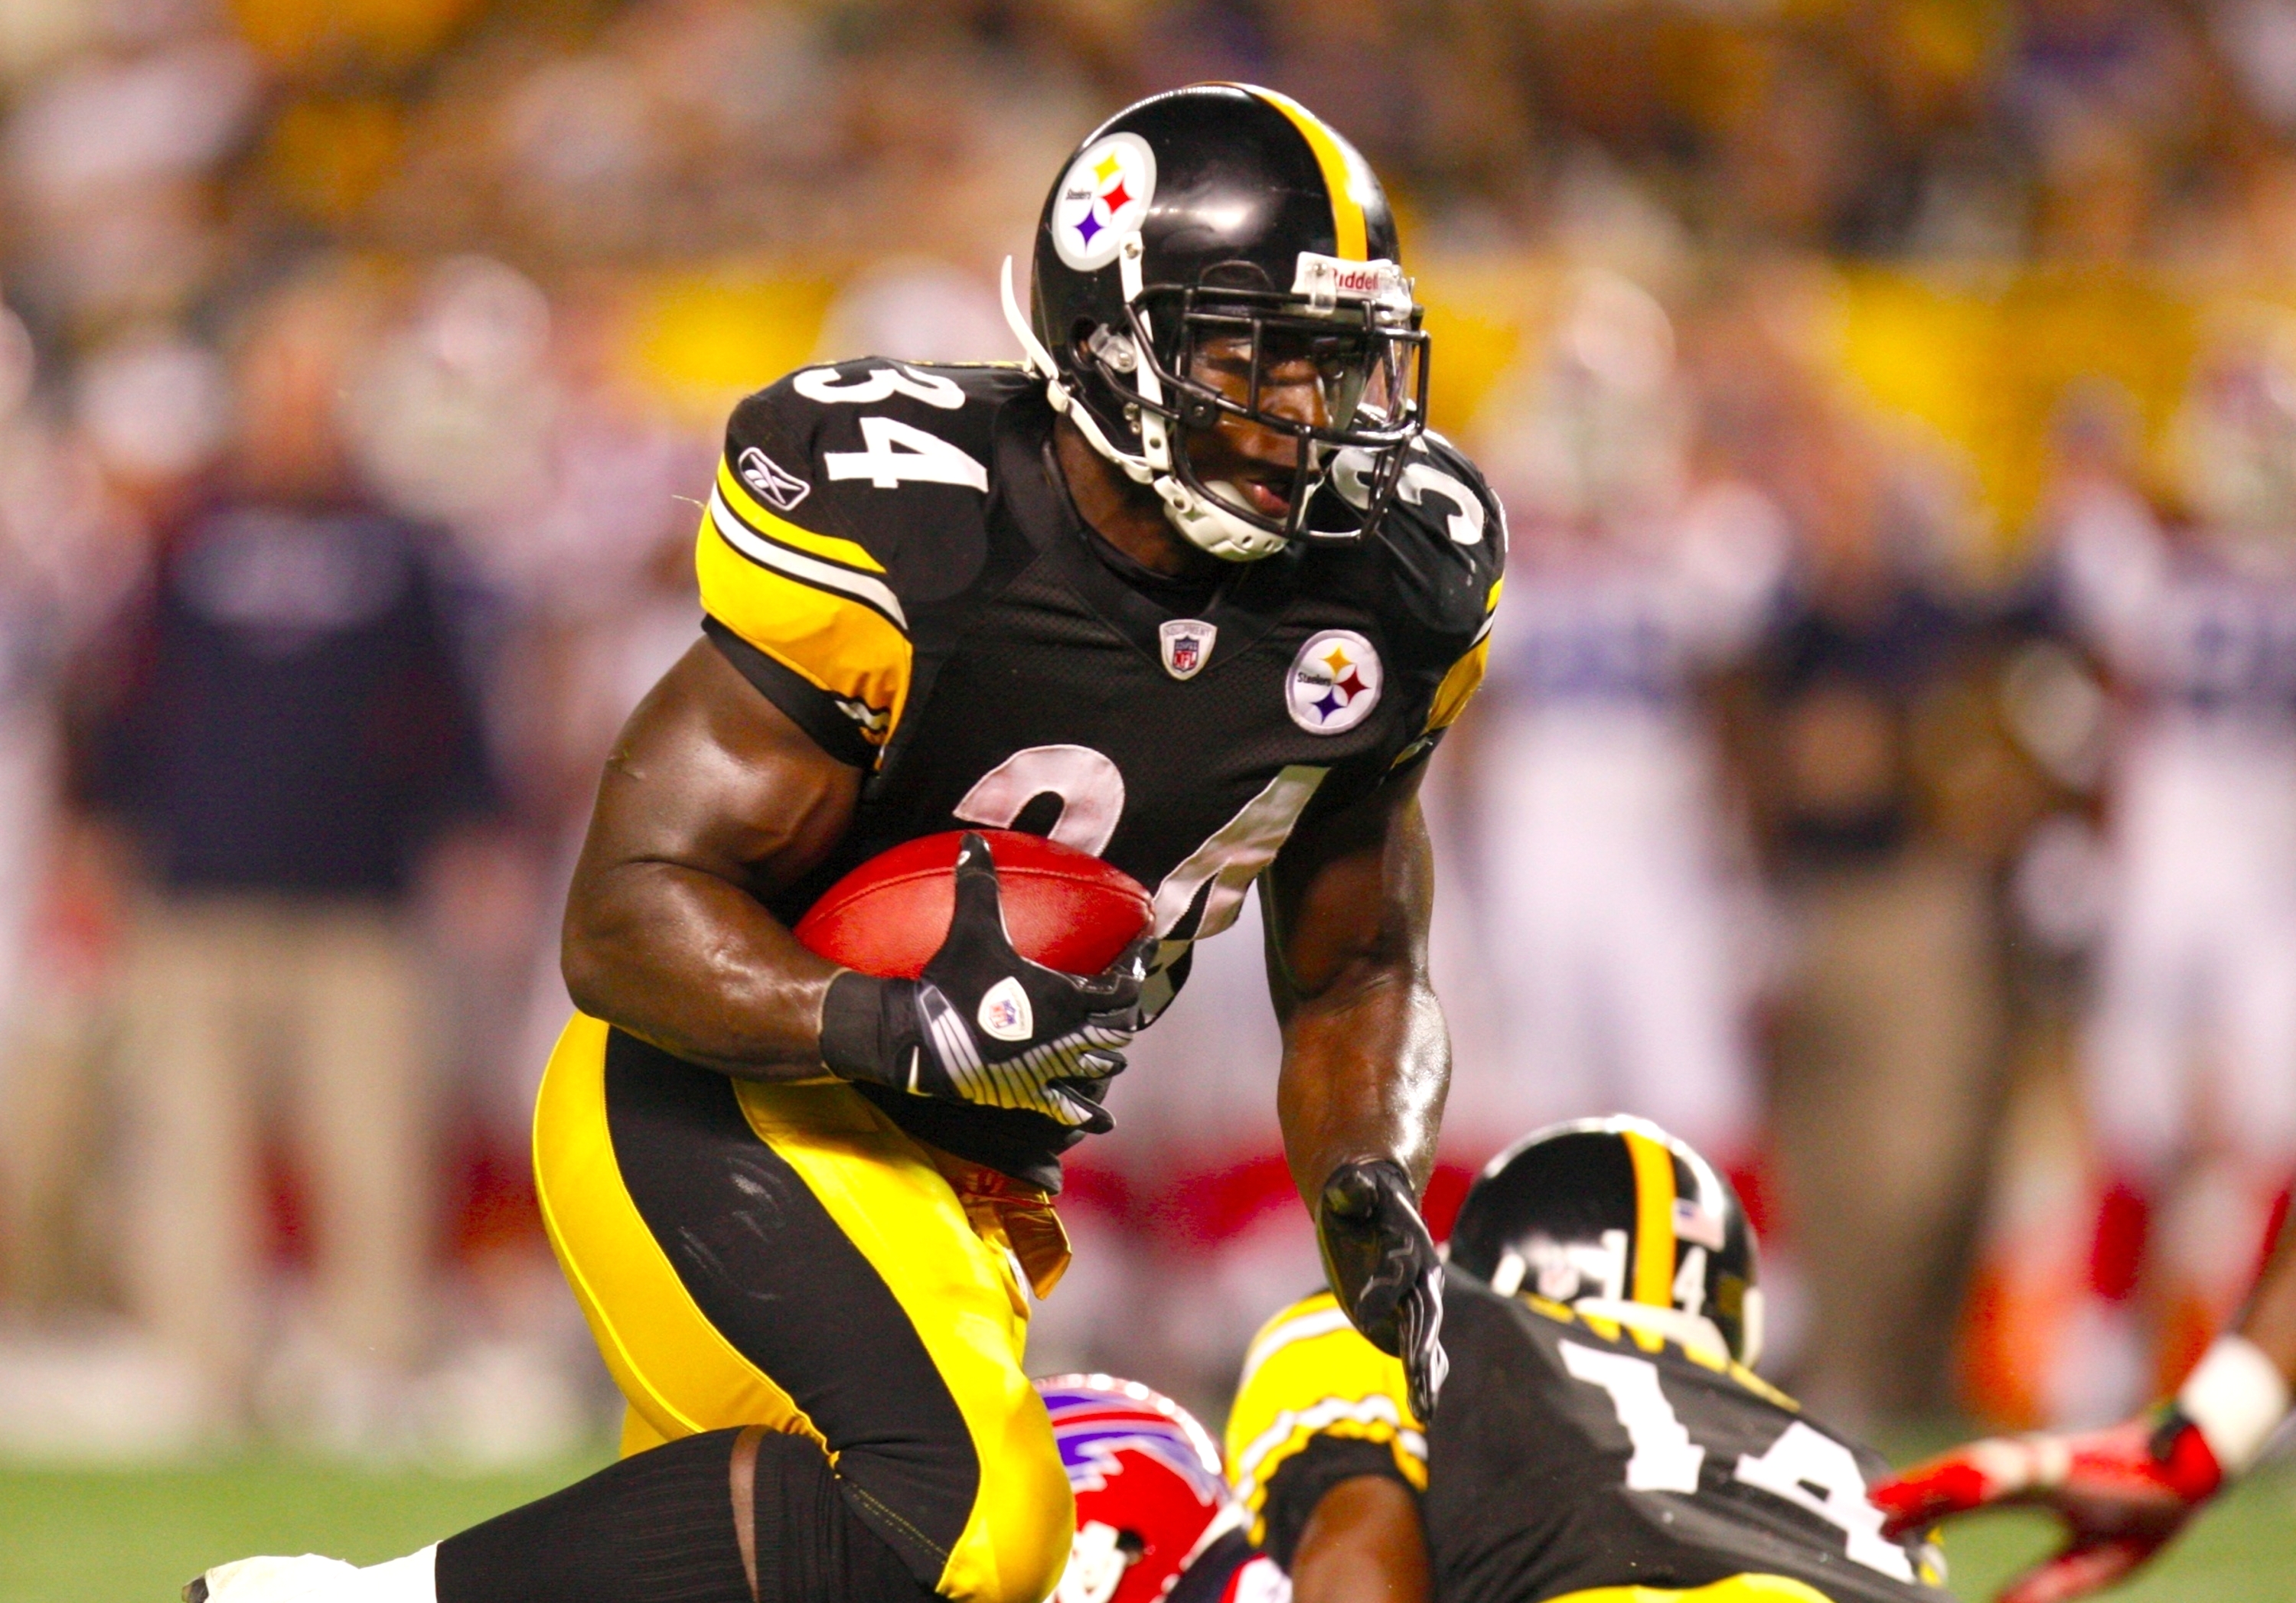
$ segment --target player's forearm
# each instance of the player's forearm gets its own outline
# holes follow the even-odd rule
[[[793,1078],[821,1073],[819,1039],[824,996],[837,969],[803,948],[759,899],[818,864],[850,824],[860,774],[829,757],[705,642],[690,650],[632,714],[607,764],[569,896],[562,952],[565,978],[577,1006],[680,1056],[748,1077]]]
[[[2258,1347],[2276,1365],[2292,1388],[2296,1388],[2296,1225],[2284,1224],[2277,1242],[2251,1298],[2233,1329]]]
[[[1405,1487],[1383,1477],[1362,1476],[1342,1482],[1324,1495],[1302,1533],[1290,1566],[1293,1603],[1426,1603],[1431,1590],[1422,1523],[1415,1500]]]
[[[1423,1188],[1430,1172],[1449,1071],[1447,1033],[1439,1005],[1423,975],[1398,965],[1368,969],[1330,994],[1296,1003],[1285,1025],[1283,1059],[1278,1091],[1279,1115],[1294,1181],[1313,1210],[1322,1183],[1341,1162],[1392,1158]]]
[[[713,876],[670,863],[633,863],[605,869],[570,903],[562,953],[566,982],[577,1006],[676,1054],[745,1078],[800,1079],[822,1072],[819,1042],[824,998],[839,968],[808,952],[748,893]]]
[[[1269,976],[1285,1043],[1278,1109],[1294,1179],[1313,1212],[1320,1188],[1338,1165],[1352,1159],[1394,1158],[1422,1185],[1430,1169],[1449,1069],[1448,1035],[1426,970],[1426,937],[1432,902],[1432,855],[1416,800],[1407,788],[1334,820],[1279,859],[1267,892]]]

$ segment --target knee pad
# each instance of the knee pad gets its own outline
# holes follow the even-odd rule
[[[850,1599],[852,1603],[929,1603],[934,1595],[930,1585],[919,1581],[895,1550],[857,1513],[821,1449],[808,1438],[753,1429],[741,1433],[733,1471],[736,1486],[748,1454],[754,1524],[738,1535],[755,1603],[822,1603],[828,1599]]]

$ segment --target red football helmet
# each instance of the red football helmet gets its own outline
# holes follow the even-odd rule
[[[1242,1512],[1226,1486],[1217,1446],[1203,1427],[1175,1403],[1144,1386],[1103,1375],[1069,1375],[1036,1381],[1046,1406],[1077,1505],[1075,1545],[1053,1603],[1158,1603],[1168,1595],[1190,1565],[1228,1533],[1238,1533],[1239,1557],[1250,1556],[1241,1539]]]

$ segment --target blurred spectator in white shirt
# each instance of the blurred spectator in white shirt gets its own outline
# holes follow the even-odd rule
[[[1750,975],[1738,961],[1729,833],[1701,688],[1752,643],[1778,602],[1787,552],[1784,521],[1762,493],[1726,476],[1693,482],[1686,450],[1687,413],[1667,313],[1628,280],[1597,272],[1575,282],[1549,338],[1480,421],[1475,442],[1509,511],[1512,546],[1505,602],[1495,630],[1488,687],[1464,744],[1476,871],[1454,881],[1472,904],[1486,972],[1480,1018],[1460,1019],[1462,1105],[1490,1123],[1489,1141],[1560,1118],[1626,1110],[1655,1119],[1721,1160],[1746,1158],[1757,1141],[1758,1106],[1745,1034]]]
[[[2179,423],[2186,505],[2158,505],[2132,485],[2103,478],[2062,498],[2053,531],[2058,595],[2070,624],[2120,691],[2123,718],[2108,777],[2108,889],[2085,1056],[2090,1116],[2127,1231],[2152,1209],[2152,1250],[2140,1239],[2108,1244],[2108,1256],[2149,1259],[2144,1322],[2161,1375],[2143,1363],[2096,1363],[2090,1372],[2146,1394],[2177,1377],[2248,1286],[2271,1208],[2296,1168],[2296,331],[2270,318],[2234,330],[2204,358]],[[2070,1413],[2113,1419],[2142,1396],[2061,1398]]]

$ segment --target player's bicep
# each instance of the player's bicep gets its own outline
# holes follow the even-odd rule
[[[776,704],[759,696],[715,644],[700,640],[641,702],[621,731],[607,762],[578,875],[577,899],[586,882],[623,864],[665,863],[708,873],[763,896],[794,880],[824,858],[849,826],[857,799],[861,771],[829,754]]]

